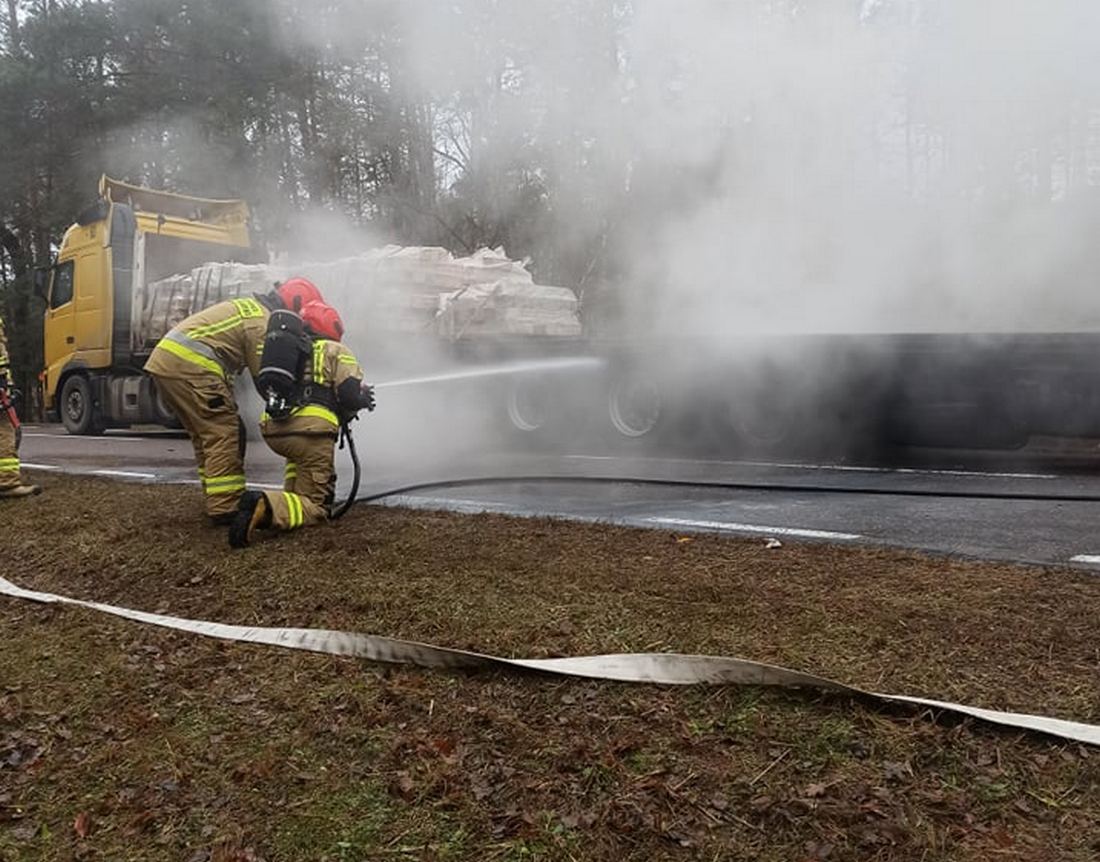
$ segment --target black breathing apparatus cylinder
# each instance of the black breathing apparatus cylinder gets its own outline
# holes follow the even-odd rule
[[[305,330],[302,319],[295,312],[280,309],[271,313],[263,344],[257,386],[264,401],[268,415],[274,418],[284,418],[299,404],[305,367],[311,351],[311,341]]]

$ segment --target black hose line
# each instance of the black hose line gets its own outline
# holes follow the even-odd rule
[[[776,491],[794,493],[897,496],[924,498],[950,498],[984,500],[1075,502],[1100,503],[1100,495],[1043,494],[1039,495],[1019,492],[970,491],[913,489],[898,489],[777,483],[706,481],[591,475],[512,475],[471,477],[420,482],[359,497],[358,502],[365,503],[424,490],[435,490],[472,485],[495,485],[521,483],[575,483],[608,484],[612,483],[685,488],[712,488],[743,491]]]
[[[341,427],[341,449],[345,440],[348,446],[349,452],[353,465],[353,476],[352,485],[347,498],[342,503],[335,505],[330,515],[330,520],[335,520],[344,516],[356,502],[357,498],[361,475],[361,467],[351,430],[346,422]]]

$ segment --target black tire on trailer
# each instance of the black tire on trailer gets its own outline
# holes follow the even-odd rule
[[[764,396],[749,392],[742,392],[732,396],[721,405],[718,424],[726,429],[734,449],[741,455],[760,456],[773,456],[783,452],[793,444],[794,437],[793,416],[790,411],[785,411]]]
[[[505,395],[506,411],[510,427],[520,435],[537,435],[546,430],[550,423],[553,409],[551,387],[546,381],[527,378],[519,378],[509,382]]]
[[[563,381],[552,377],[521,376],[508,381],[503,392],[503,409],[508,442],[524,452],[556,453],[573,441],[580,428],[577,423],[576,404]]]
[[[66,378],[61,389],[59,408],[62,422],[70,435],[97,436],[104,432],[105,426],[94,403],[91,381],[82,373],[73,373]]]
[[[664,395],[658,383],[649,377],[632,373],[612,377],[606,392],[606,414],[609,435],[619,445],[638,446],[647,445],[655,440],[666,424],[667,414]]]

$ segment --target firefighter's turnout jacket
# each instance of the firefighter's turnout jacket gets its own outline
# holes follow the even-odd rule
[[[286,458],[284,492],[264,492],[272,515],[271,528],[289,530],[326,521],[335,493],[334,451],[341,421],[357,412],[360,406],[358,401],[363,372],[354,354],[343,343],[317,338],[312,345],[312,354],[305,371],[304,389],[306,403],[295,408],[287,417],[278,419],[265,415],[261,419],[261,433],[271,449]]]
[[[231,299],[218,303],[183,320],[160,340],[145,365],[145,370],[154,377],[158,390],[188,433],[194,448],[208,515],[221,522],[231,517],[245,488],[243,457],[244,435],[233,393],[233,379],[247,368],[255,378],[259,371],[260,355],[271,309],[269,297]]]

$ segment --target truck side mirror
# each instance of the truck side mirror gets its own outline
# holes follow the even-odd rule
[[[33,271],[34,293],[45,301],[48,301],[49,281],[50,268],[36,267]]]

